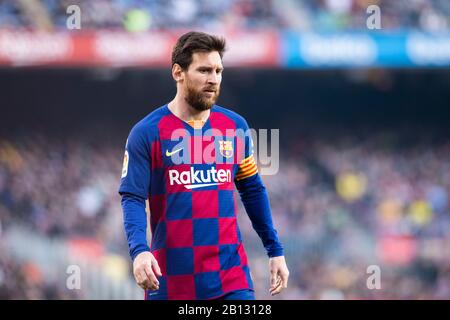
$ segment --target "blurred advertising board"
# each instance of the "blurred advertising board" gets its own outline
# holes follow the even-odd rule
[[[224,57],[224,66],[239,67],[323,68],[336,67],[342,68],[355,67],[433,67],[450,66],[450,34],[398,33],[369,32],[347,33],[307,33],[281,32],[258,30],[260,31],[236,31],[221,33],[227,40],[228,50]],[[95,66],[118,67],[125,66],[148,67],[170,67],[171,51],[177,39],[183,32],[179,30],[138,33],[131,33],[115,31],[69,32],[48,33],[24,31],[0,30],[0,66],[65,66],[84,67]]]
[[[282,38],[281,59],[284,67],[293,68],[315,68],[338,67],[431,67],[450,66],[450,34],[396,33],[386,33],[378,32],[366,33],[306,33],[302,34],[290,33],[284,33]]]
[[[113,31],[83,32],[72,33],[68,32],[51,33],[23,31],[0,30],[0,65],[5,66],[87,66],[112,66],[165,67],[170,66],[172,49],[178,37],[183,32],[161,32],[129,33]],[[274,33],[261,31],[245,32],[224,33],[228,43],[228,51],[224,59],[227,66],[274,66],[278,64],[279,50],[278,35]]]

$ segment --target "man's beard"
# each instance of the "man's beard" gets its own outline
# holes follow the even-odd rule
[[[185,98],[186,102],[195,109],[199,111],[203,111],[208,110],[214,105],[220,93],[220,87],[209,88],[216,90],[213,95],[209,98],[205,96],[205,91],[201,90],[200,92],[191,86],[188,80],[186,84],[187,86],[187,95]]]

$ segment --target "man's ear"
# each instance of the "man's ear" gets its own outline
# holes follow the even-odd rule
[[[184,79],[184,74],[183,70],[179,64],[175,63],[172,67],[172,75],[173,79],[177,82],[183,81]]]

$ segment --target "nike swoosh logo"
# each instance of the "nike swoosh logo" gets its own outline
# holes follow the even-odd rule
[[[180,148],[175,150],[171,152],[170,153],[167,149],[166,152],[166,156],[169,157],[177,153],[183,149],[184,148]]]

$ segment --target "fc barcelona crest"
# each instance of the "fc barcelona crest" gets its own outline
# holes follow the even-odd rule
[[[220,154],[226,158],[229,158],[233,156],[233,145],[232,141],[227,141],[221,140],[223,141],[219,141],[219,148]]]

